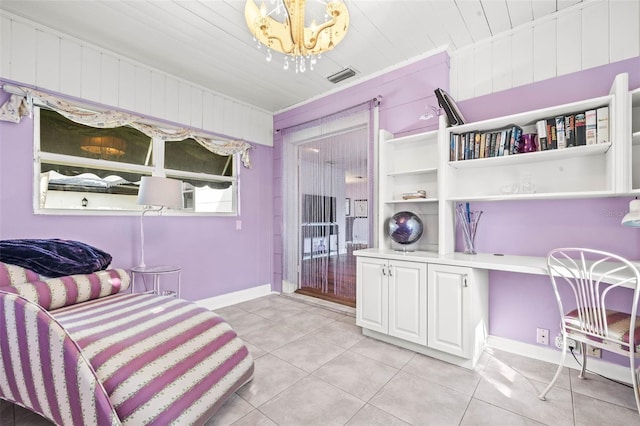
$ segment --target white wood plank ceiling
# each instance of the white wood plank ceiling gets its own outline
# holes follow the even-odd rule
[[[583,0],[345,0],[350,13],[350,28],[345,40],[332,51],[324,54],[314,70],[300,74],[282,69],[283,56],[275,52],[273,62],[266,62],[264,48],[258,50],[245,24],[243,0],[1,0],[0,9],[73,37],[79,40],[176,76],[217,92],[271,112],[276,112],[334,90],[337,86],[350,84],[442,48],[454,51],[575,5]],[[325,78],[346,66],[358,71],[356,76],[337,85],[331,83]]]

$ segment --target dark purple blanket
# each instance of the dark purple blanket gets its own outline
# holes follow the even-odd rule
[[[84,243],[72,240],[50,239],[17,239],[0,241],[0,262],[17,265],[31,270],[41,275],[52,278],[69,275],[82,274],[87,274],[106,269],[111,262],[112,258],[110,254]]]

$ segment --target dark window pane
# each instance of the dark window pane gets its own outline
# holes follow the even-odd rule
[[[44,152],[107,160],[140,165],[151,165],[151,151],[152,142],[151,138],[130,127],[120,127],[109,129],[95,128],[76,123],[53,111],[40,109],[40,149]]]
[[[168,169],[224,176],[233,176],[233,165],[232,156],[221,156],[211,152],[205,148],[193,139],[187,139],[180,141],[175,141],[165,142],[165,162],[164,167]]]

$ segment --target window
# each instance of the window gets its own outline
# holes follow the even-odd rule
[[[59,210],[88,212],[93,211],[139,211],[143,207],[137,204],[138,183],[143,175],[163,175],[183,181],[184,195],[184,212],[199,213],[234,214],[237,210],[237,165],[233,155],[226,156],[213,153],[193,139],[166,142],[159,138],[152,138],[133,128],[126,126],[106,129],[91,127],[76,123],[53,111],[43,108],[34,108],[35,123],[35,210],[42,213]]]

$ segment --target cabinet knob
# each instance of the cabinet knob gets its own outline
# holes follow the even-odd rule
[[[463,277],[463,285],[464,287],[468,287],[468,276],[466,273]]]
[[[381,267],[382,275],[385,276],[386,276],[386,271],[385,266],[383,266]]]
[[[392,266],[389,266],[389,276],[390,276],[394,275],[392,273]]]

